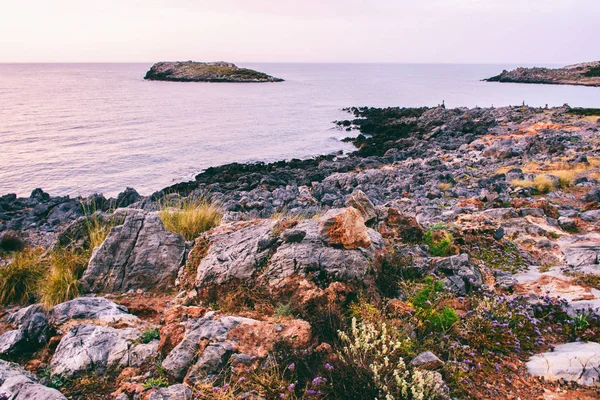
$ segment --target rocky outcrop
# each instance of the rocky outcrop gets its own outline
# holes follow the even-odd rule
[[[364,221],[359,212],[353,208],[332,210],[318,221],[310,220],[300,221],[292,228],[277,232],[275,220],[257,220],[250,223],[244,222],[222,226],[207,235],[207,240],[210,246],[206,255],[197,268],[196,286],[201,287],[233,281],[249,281],[253,279],[265,279],[271,284],[276,284],[293,275],[305,276],[312,274],[322,280],[364,282],[373,271],[378,258],[384,250],[383,240],[380,234],[365,226]]]
[[[102,297],[81,297],[57,305],[52,308],[49,313],[49,317],[54,325],[60,325],[70,320],[77,319],[98,319],[102,317],[124,315],[128,313],[127,308]]]
[[[6,318],[6,322],[14,325],[18,328],[5,333],[0,336],[0,354],[9,354],[13,355],[22,352],[32,352],[47,343],[51,336],[52,332],[46,313],[41,305],[35,304],[11,314]]]
[[[434,261],[434,269],[445,275],[444,282],[449,289],[461,294],[465,294],[469,291],[481,288],[483,281],[480,269],[472,262],[467,254],[461,254],[459,255],[438,259]]]
[[[540,376],[552,381],[561,380],[576,382],[582,385],[591,386],[600,386],[600,344],[592,342],[574,342],[555,346],[552,352],[548,352],[533,356],[527,363],[527,367],[530,374],[534,376]]]
[[[177,384],[164,388],[154,389],[148,398],[148,400],[188,400],[192,399],[192,391],[187,385],[181,384]]]
[[[29,372],[17,364],[0,360],[0,394],[5,394],[7,399],[22,400],[28,399],[31,400],[66,400],[65,396],[55,389],[47,387],[38,383],[36,378]]]
[[[238,67],[234,64],[225,62],[199,62],[188,61],[184,62],[159,62],[153,65],[149,71],[145,74],[145,79],[150,80],[172,81],[183,82],[280,82],[284,80],[254,70]]]
[[[135,343],[141,334],[139,330],[131,328],[123,329],[118,329],[93,325],[84,324],[73,327],[61,340],[52,358],[50,365],[52,374],[72,377],[78,374],[90,371],[101,373],[106,372],[109,368],[118,367],[139,366],[158,354],[158,341],[153,342],[151,346]]]
[[[520,68],[510,71],[505,70],[499,75],[484,80],[491,82],[535,83],[536,84],[557,84],[572,85],[595,86],[600,86],[600,61],[597,61],[566,66],[566,67],[554,69],[534,67],[535,68]]]
[[[186,246],[184,238],[180,235],[167,231],[156,213],[149,213],[139,210],[128,210],[123,224],[112,228],[108,236],[101,246],[94,251],[87,268],[80,281],[85,290],[91,292],[113,292],[126,291],[132,289],[165,289],[173,286],[179,270],[185,261],[186,253]]]

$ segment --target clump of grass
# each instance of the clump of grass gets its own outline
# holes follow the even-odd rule
[[[444,332],[448,330],[460,320],[455,310],[450,307],[445,306],[439,307],[439,299],[444,291],[444,284],[440,281],[436,281],[430,277],[426,277],[424,281],[425,286],[414,294],[410,301],[417,311],[416,316],[425,326],[426,332]]]
[[[572,170],[559,170],[551,173],[551,175],[557,177],[559,181],[559,186],[562,188],[570,187],[575,179],[576,179],[577,175],[576,171]]]
[[[59,249],[52,252],[49,257],[49,272],[45,274],[44,280],[41,283],[39,289],[40,301],[46,308],[50,308],[57,304],[73,299],[80,295],[80,288],[79,281],[85,269],[88,259],[86,255],[73,250]]]
[[[89,238],[89,249],[92,250],[102,244],[108,235],[112,227],[113,224],[102,222],[96,215],[88,220],[87,227]]]
[[[452,183],[441,183],[438,185],[438,189],[443,192],[448,190],[452,188],[453,187]]]
[[[21,304],[25,304],[36,295],[40,284],[45,274],[45,268],[41,261],[41,257],[43,253],[43,249],[28,249],[16,253],[10,263],[6,266],[0,269],[0,303],[5,305],[17,303]]]
[[[293,316],[293,309],[290,303],[286,303],[288,304],[282,304],[278,305],[275,309],[275,314],[273,315],[280,317],[288,317]]]
[[[160,333],[159,329],[155,328],[152,328],[145,330],[140,337],[140,341],[145,344],[147,344],[154,340],[156,340],[160,338]]]
[[[13,232],[6,232],[0,240],[0,253],[6,252],[7,253],[11,252],[20,251],[25,248],[25,242],[19,236],[19,235]]]
[[[511,185],[515,187],[528,188],[534,188],[538,193],[543,194],[551,192],[555,187],[554,181],[547,175],[538,175],[532,180],[525,179],[521,180],[512,180]]]
[[[451,255],[453,252],[453,247],[454,239],[452,235],[449,231],[438,229],[433,229],[433,228],[426,231],[423,236],[424,243],[428,245],[431,255],[437,257],[442,257]]]
[[[202,233],[220,224],[222,216],[220,208],[217,204],[203,197],[197,198],[186,198],[173,202],[169,201],[165,201],[160,204],[159,215],[166,229],[172,232],[180,234],[187,240],[192,240],[198,237]]]

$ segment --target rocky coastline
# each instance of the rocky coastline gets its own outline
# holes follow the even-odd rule
[[[593,86],[600,86],[600,61],[570,65],[556,69],[535,67],[533,68],[520,68],[510,71],[504,70],[501,74],[484,80],[490,82],[528,83],[533,84],[549,84],[570,85]]]
[[[53,197],[37,188],[28,199],[9,194],[0,197],[0,296],[3,300],[0,328],[0,397],[39,399],[384,399],[506,399],[595,399],[600,386],[600,110],[565,107],[553,108],[518,106],[495,108],[349,108],[349,119],[335,123],[358,149],[353,153],[271,163],[231,164],[207,169],[193,179],[142,197],[130,187],[113,200],[98,194],[87,198]],[[55,302],[35,293],[15,299],[16,280],[2,281],[13,270],[23,281],[28,275],[22,266],[32,254],[54,270],[65,253],[82,256],[76,294]],[[199,199],[218,208],[219,217],[198,234],[169,230],[169,213],[185,212],[185,201]]]
[[[255,70],[244,68],[240,68],[233,63],[223,62],[202,62],[187,61],[183,62],[159,62],[154,64],[146,74],[144,79],[149,80],[164,81],[187,82],[208,82],[251,83],[282,82],[283,80]]]

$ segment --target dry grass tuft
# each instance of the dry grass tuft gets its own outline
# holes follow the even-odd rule
[[[560,187],[563,188],[570,187],[575,179],[577,178],[577,172],[574,170],[557,170],[559,171],[554,171],[549,174],[558,178]]]
[[[202,197],[194,199],[186,198],[178,200],[174,202],[166,201],[160,204],[160,208],[159,215],[166,229],[172,232],[180,234],[187,240],[192,240],[200,236],[200,234],[220,224],[222,217],[222,213],[220,207],[214,202]]]
[[[41,260],[43,253],[43,249],[38,248],[34,249],[28,249],[17,252],[7,266],[0,268],[0,301],[3,305],[14,304],[26,304],[36,295],[40,284],[45,274],[46,269]]]
[[[538,192],[543,194],[548,193],[555,189],[554,181],[547,175],[538,175],[532,180],[526,180],[528,179],[520,180],[515,180],[511,181],[511,185],[515,187],[528,188],[535,188]]]
[[[57,304],[70,300],[79,296],[80,292],[79,280],[85,270],[88,259],[87,255],[70,250],[60,249],[51,253],[49,257],[49,271],[40,286],[39,290],[41,303],[48,309]]]

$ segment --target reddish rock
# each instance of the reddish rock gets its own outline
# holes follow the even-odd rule
[[[176,346],[183,340],[185,333],[185,327],[181,324],[175,323],[174,323],[161,327],[160,332],[160,340],[158,348],[159,353],[163,356],[165,356]]]
[[[352,207],[342,209],[330,209],[319,221],[319,235],[325,244],[332,246],[340,246],[346,249],[368,248],[371,244],[364,218],[358,210]]]

